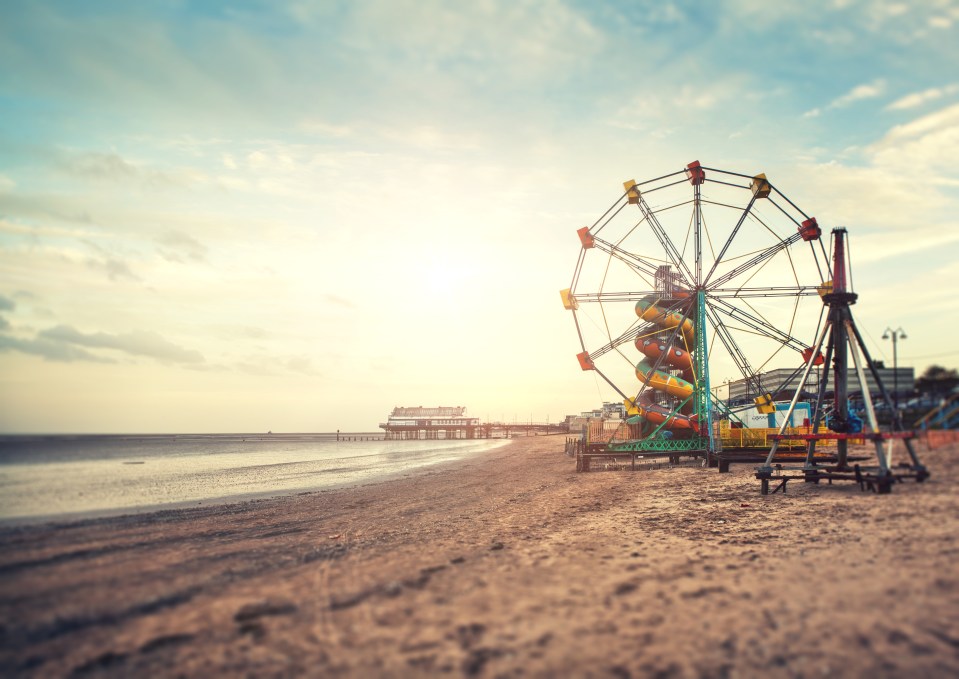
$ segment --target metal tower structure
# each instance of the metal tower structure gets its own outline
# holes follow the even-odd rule
[[[757,468],[756,477],[761,480],[761,492],[768,495],[771,481],[780,481],[772,492],[785,491],[787,480],[800,477],[807,482],[817,483],[821,480],[852,480],[879,493],[890,493],[892,484],[905,478],[915,478],[919,483],[928,478],[929,472],[921,463],[912,442],[916,433],[905,429],[857,328],[850,308],[859,297],[852,289],[846,242],[846,228],[835,228],[833,232],[833,255],[831,290],[821,296],[827,312],[827,319],[809,356],[783,424],[774,440],[764,465]],[[828,378],[820,382],[811,434],[785,434],[786,424],[795,408],[815,362],[825,344],[826,373],[832,365],[833,405],[825,423],[830,432],[819,432],[823,417]],[[802,467],[791,467],[775,463],[780,441],[799,439],[807,441],[807,454]],[[866,369],[870,370],[883,400],[893,412],[892,431],[880,431],[865,374]],[[876,461],[875,466],[850,465],[848,445],[851,439],[864,439],[874,442]],[[850,358],[860,389],[870,432],[863,431],[862,420],[849,410]],[[836,440],[837,452],[835,464],[817,464],[814,458],[816,441]],[[902,440],[910,460],[894,467],[891,462],[894,440]]]

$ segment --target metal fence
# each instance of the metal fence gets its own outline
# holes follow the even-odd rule
[[[721,442],[721,449],[769,449],[772,445],[771,435],[780,433],[778,428],[732,428],[728,420],[722,420],[714,424],[714,438]],[[584,428],[585,442],[588,447],[594,447],[639,439],[641,435],[640,426],[627,424],[622,420],[592,420]],[[801,440],[781,440],[778,447],[781,450],[805,450],[807,443]],[[784,434],[813,434],[811,425],[805,427],[787,427]],[[828,450],[835,449],[837,444],[836,440],[819,440],[816,446],[817,450]],[[866,439],[849,439],[849,444],[864,444]],[[823,433],[829,431],[821,424],[816,433]]]

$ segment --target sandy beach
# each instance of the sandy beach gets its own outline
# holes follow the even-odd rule
[[[959,502],[957,446],[920,451],[933,476],[925,484],[903,483],[886,496],[860,492],[858,486],[789,484],[788,493],[761,497],[751,464],[734,466],[729,474],[693,467],[577,474],[560,437],[530,437],[461,462],[358,488],[155,514],[0,530],[0,665],[5,676],[282,677],[300,676],[665,677],[939,677],[959,675]]]

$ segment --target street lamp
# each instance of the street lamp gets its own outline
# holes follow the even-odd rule
[[[891,339],[893,344],[893,359],[894,381],[894,393],[893,393],[895,413],[898,413],[898,373],[897,350],[897,345],[898,339],[906,339],[907,337],[903,329],[900,327],[894,330],[887,327],[882,338],[883,340]]]

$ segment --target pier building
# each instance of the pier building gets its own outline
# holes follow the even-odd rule
[[[471,439],[480,437],[480,419],[466,416],[466,408],[461,406],[449,407],[409,407],[399,406],[394,408],[386,422],[379,425],[383,429],[387,440],[430,439]]]

